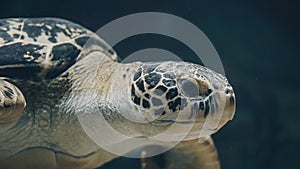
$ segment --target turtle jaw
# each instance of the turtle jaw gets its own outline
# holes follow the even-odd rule
[[[235,95],[231,87],[227,87],[221,90],[220,89],[213,92],[207,97],[204,99],[199,99],[190,101],[186,109],[180,111],[177,115],[175,119],[159,119],[158,121],[163,124],[168,125],[175,123],[179,125],[185,126],[192,125],[189,131],[183,131],[178,130],[174,135],[185,135],[184,140],[191,140],[201,138],[207,138],[211,135],[215,133],[225,125],[229,121],[233,119],[235,113],[236,107]],[[200,102],[204,103],[202,108]]]
[[[186,126],[189,125],[193,125],[189,131],[182,131],[178,130],[178,133],[174,133],[174,135],[186,135],[184,140],[191,140],[199,138],[207,138],[211,135],[215,133],[221,128],[229,121],[233,119],[235,112],[236,106],[234,93],[231,87],[220,91],[216,91],[212,93],[206,99],[198,100],[194,100],[186,107],[191,107],[183,111],[178,114],[176,119],[160,119],[155,121],[161,125],[171,125],[174,123],[178,125]],[[206,105],[201,109],[199,105],[200,100],[201,101],[206,104],[209,104],[209,106]],[[207,115],[205,117],[205,107],[209,107]],[[196,108],[191,105],[197,104]]]
[[[233,87],[228,87],[230,88],[226,88],[225,92],[226,96],[226,99],[223,114],[217,128],[215,129],[219,130],[222,127],[229,121],[231,121],[234,117],[236,109],[236,100],[234,92],[232,88]]]
[[[235,113],[236,107],[236,100],[234,92],[231,86],[226,86],[226,89],[217,91],[209,97],[212,97],[209,102],[210,106],[209,112],[206,118],[199,121],[202,121],[203,125],[200,130],[200,138],[202,137],[206,137],[217,132],[220,129],[229,121],[233,119]]]

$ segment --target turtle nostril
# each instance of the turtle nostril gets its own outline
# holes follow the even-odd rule
[[[233,92],[229,89],[226,89],[225,92],[227,94],[231,93]]]
[[[225,92],[227,95],[229,92],[228,88]]]
[[[225,90],[225,94],[229,94],[232,95],[234,93],[232,88],[226,88]]]

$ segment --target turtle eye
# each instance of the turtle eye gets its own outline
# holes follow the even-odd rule
[[[182,80],[181,83],[181,89],[184,95],[188,96],[189,97],[195,97],[199,96],[199,89],[195,81],[194,83],[192,80],[190,80],[184,79],[186,80]]]

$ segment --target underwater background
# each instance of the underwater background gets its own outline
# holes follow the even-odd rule
[[[223,169],[300,169],[300,115],[299,108],[300,104],[299,91],[300,74],[299,67],[300,57],[299,53],[300,43],[300,22],[299,2],[295,1],[263,0],[226,1],[214,0],[209,1],[191,0],[180,1],[176,0],[146,1],[142,0],[134,1],[124,0],[114,1],[100,0],[96,1],[82,0],[62,1],[9,0],[0,2],[0,18],[17,17],[58,17],[68,19],[95,31],[105,24],[115,19],[132,13],[153,11],[164,12],[182,17],[199,27],[211,41],[218,52],[225,68],[226,75],[233,86],[237,97],[237,110],[234,120],[227,124],[217,133],[213,135]],[[114,47],[121,59],[135,51],[145,48],[160,48],[168,50],[182,57],[183,60],[193,62],[201,62],[193,59],[195,54],[186,46],[174,39],[158,35],[139,35],[127,39],[121,42]],[[140,161],[136,159],[119,158],[101,168],[107,169],[120,168],[125,169],[140,168]]]

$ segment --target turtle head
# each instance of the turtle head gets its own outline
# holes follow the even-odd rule
[[[223,126],[227,122],[233,118],[235,111],[235,96],[232,87],[224,76],[202,66],[190,63],[182,62],[165,62],[161,63],[144,63],[138,68],[133,77],[133,81],[131,87],[131,101],[144,115],[145,119],[148,121],[159,124],[178,123],[193,123],[201,124],[201,127],[198,126],[198,134],[200,129],[201,129],[203,136],[209,135],[215,132]]]

